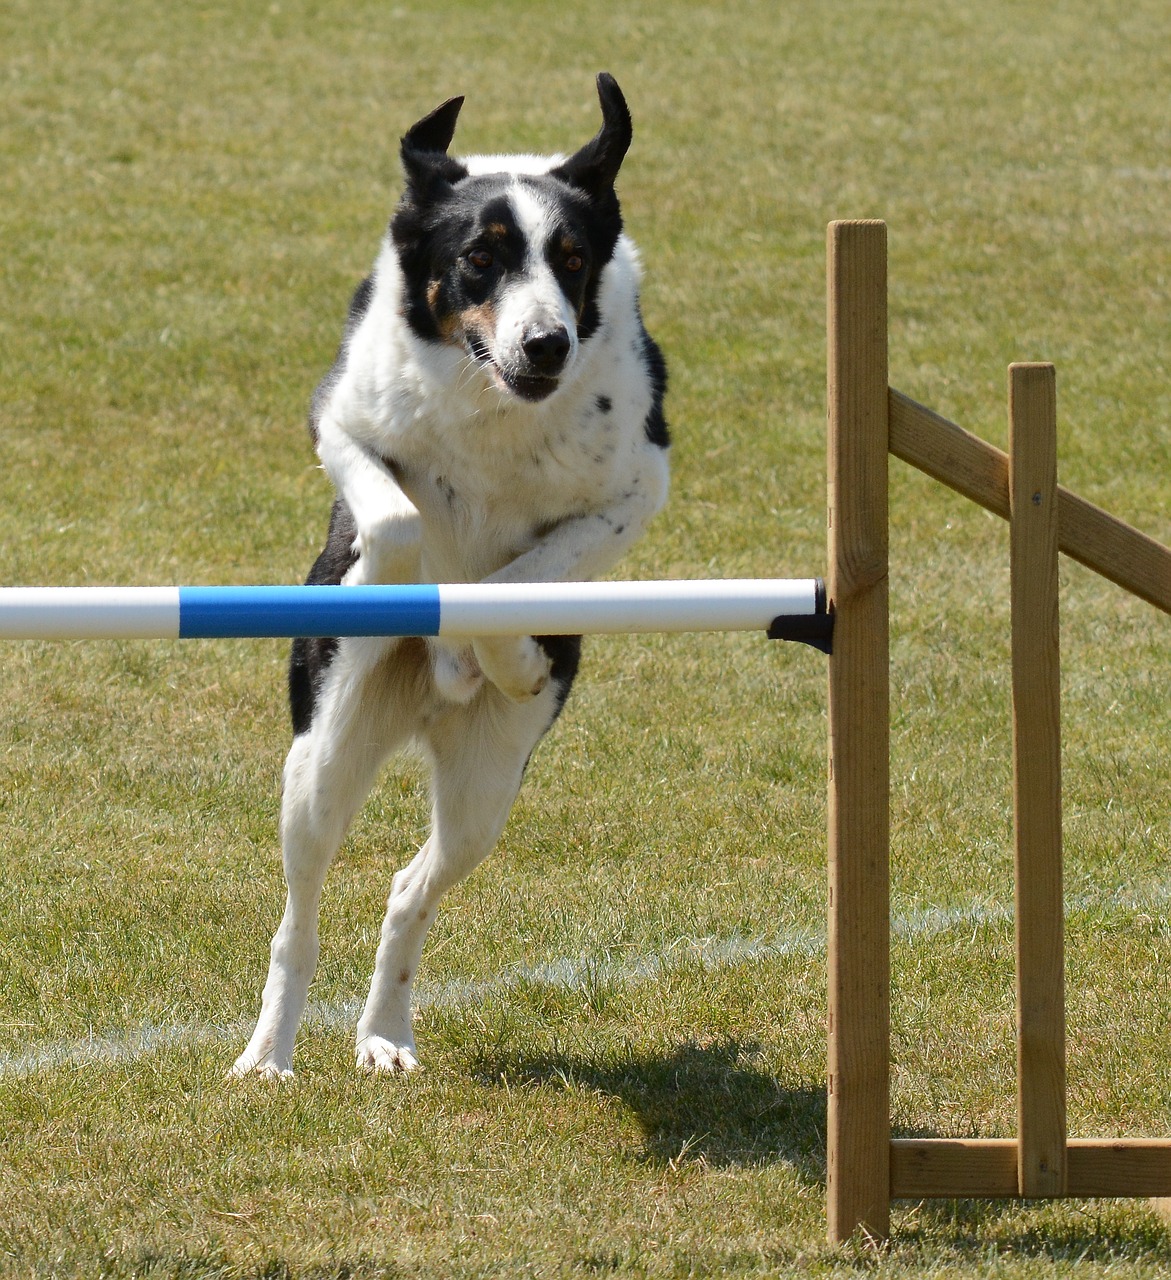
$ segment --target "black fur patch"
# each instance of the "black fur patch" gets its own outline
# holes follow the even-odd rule
[[[548,174],[521,177],[505,173],[464,177],[453,184],[432,187],[422,194],[409,186],[389,226],[403,268],[406,290],[406,318],[415,334],[428,341],[444,341],[455,317],[489,303],[523,268],[528,249],[507,193],[517,181],[533,190],[543,204],[556,210],[547,244],[539,246],[578,317],[578,339],[584,341],[597,330],[600,320],[597,298],[601,271],[612,258],[623,225],[617,199],[612,192],[600,200]],[[479,249],[491,254],[491,266],[480,271],[473,267],[467,256]],[[571,250],[584,260],[584,268],[573,273],[565,266]]]
[[[670,436],[664,413],[664,403],[668,378],[666,362],[660,349],[644,328],[642,332],[643,344],[642,356],[650,372],[652,384],[652,405],[644,424],[645,435],[652,444],[665,448],[670,445]]]
[[[306,732],[311,726],[314,711],[324,676],[337,650],[337,638],[300,638],[294,639],[291,650],[288,683],[294,736]],[[341,500],[336,500],[332,508],[326,545],[316,560],[307,578],[307,585],[338,585],[358,558],[354,546],[356,527],[349,509]]]
[[[556,684],[558,697],[556,714],[559,714],[567,699],[580,665],[582,639],[581,635],[538,636],[534,638],[550,659],[552,664],[550,678]]]

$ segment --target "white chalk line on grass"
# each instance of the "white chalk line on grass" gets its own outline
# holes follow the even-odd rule
[[[638,983],[696,964],[711,969],[735,967],[762,960],[825,954],[825,931],[797,930],[775,938],[682,939],[661,953],[621,961],[565,957],[538,965],[513,968],[491,979],[419,984],[415,994],[415,1008],[461,1009],[525,985],[570,990]],[[135,1061],[170,1047],[189,1049],[220,1042],[243,1042],[252,1031],[253,1017],[222,1024],[200,1023],[148,1024],[118,1032],[43,1043],[20,1052],[0,1054],[0,1079],[24,1077],[64,1067],[100,1067]],[[1012,922],[1013,907],[977,902],[959,908],[923,907],[891,917],[892,938],[899,941],[921,941],[962,928],[973,929]],[[1171,884],[1124,887],[1109,893],[1085,893],[1066,898],[1066,917],[1121,908],[1135,913],[1157,910],[1171,901]],[[361,1001],[312,1002],[306,1010],[305,1025],[328,1030],[351,1026],[359,1015]]]

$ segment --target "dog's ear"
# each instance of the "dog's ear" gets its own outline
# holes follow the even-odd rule
[[[401,140],[401,158],[408,181],[418,190],[429,190],[438,181],[452,184],[468,174],[464,166],[446,154],[453,138],[458,117],[465,98],[459,96],[448,100],[411,127]]]
[[[457,120],[464,101],[463,96],[449,99],[411,127],[401,141],[403,150],[446,153],[453,139]]]
[[[602,127],[592,140],[552,171],[552,175],[598,199],[612,191],[619,169],[632,140],[632,122],[625,99],[615,79],[609,73],[603,72],[597,76],[597,88],[603,116]]]

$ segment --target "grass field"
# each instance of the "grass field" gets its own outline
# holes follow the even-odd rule
[[[596,129],[595,71],[612,69],[631,101],[637,136],[619,187],[648,268],[644,312],[671,363],[672,501],[624,568],[632,576],[805,576],[824,565],[824,224],[833,217],[884,217],[890,225],[893,384],[995,443],[1004,444],[1006,363],[1047,358],[1058,363],[1061,481],[1167,543],[1171,538],[1171,16],[1164,0],[1128,4],[967,2],[642,4],[276,3],[8,0],[0,11],[0,582],[49,584],[297,581],[316,554],[330,498],[303,429],[305,407],[397,193],[397,137],[442,98],[465,92],[460,149],[566,149]],[[1171,1233],[1144,1203],[899,1205],[889,1252],[824,1244],[824,663],[813,651],[747,637],[598,639],[570,708],[539,751],[497,854],[446,906],[424,957],[418,1030],[427,1071],[407,1081],[357,1077],[351,1063],[353,1001],[365,991],[389,876],[420,840],[427,806],[415,765],[390,772],[342,851],[327,889],[322,963],[293,1084],[224,1084],[253,1014],[283,893],[276,844],[279,773],[288,740],[279,642],[7,644],[0,653],[0,1275],[254,1278],[602,1276],[1157,1276],[1171,1269]],[[997,1136],[1014,1131],[1007,536],[1002,523],[892,463],[895,1122],[900,1133]],[[1171,1134],[1171,623],[1078,567],[1062,565],[1071,1133],[1082,1136]]]

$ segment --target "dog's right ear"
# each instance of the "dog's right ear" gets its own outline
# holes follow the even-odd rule
[[[614,77],[602,71],[597,77],[596,84],[603,115],[602,127],[593,139],[551,172],[553,176],[585,191],[597,200],[612,196],[616,176],[632,140],[632,122],[625,99]]]
[[[464,97],[451,98],[411,127],[401,140],[400,152],[405,173],[411,186],[421,193],[431,190],[437,182],[452,184],[468,174],[464,166],[446,154],[454,136],[456,124]]]

